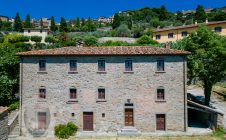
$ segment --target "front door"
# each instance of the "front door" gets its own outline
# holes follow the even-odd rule
[[[46,112],[38,112],[38,128],[41,129],[46,129],[47,120],[46,116]]]
[[[93,131],[93,112],[84,112],[83,115],[83,130],[86,131]]]
[[[134,126],[133,117],[133,109],[125,109],[125,126]]]

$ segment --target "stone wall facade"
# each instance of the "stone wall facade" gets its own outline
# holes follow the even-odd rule
[[[4,108],[0,107],[0,140],[7,140],[8,138],[8,112],[7,108]]]
[[[94,132],[117,132],[125,127],[124,115],[125,103],[133,103],[134,115],[134,127],[141,132],[156,132],[156,114],[166,114],[166,131],[186,131],[187,124],[186,97],[185,91],[186,71],[186,60],[184,56],[82,56],[78,57],[66,56],[49,56],[44,57],[38,56],[33,57],[28,56],[21,58],[21,75],[22,111],[21,121],[22,135],[33,135],[40,132],[44,136],[50,136],[54,134],[54,125],[62,123],[73,122],[79,127],[79,131],[83,131],[83,112],[93,112],[94,120]],[[36,131],[38,123],[37,116],[37,112],[46,112],[47,116],[47,122],[48,126],[46,130],[42,132]],[[156,91],[159,86],[165,87],[165,102],[160,102],[156,101]],[[69,89],[74,86],[77,90],[77,102],[73,103],[69,102]],[[99,87],[105,87],[106,102],[98,102],[97,95]],[[69,60],[77,60],[77,73],[69,74]],[[97,60],[104,59],[106,63],[106,72],[102,73],[98,72]],[[133,61],[133,72],[125,72],[125,60],[129,59]],[[157,72],[157,60],[164,60],[165,64],[165,72]],[[46,87],[46,100],[39,100],[39,87]],[[39,72],[39,60],[46,60],[46,72]]]

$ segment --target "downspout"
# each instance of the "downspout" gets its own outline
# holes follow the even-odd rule
[[[20,113],[19,117],[20,115],[19,126],[20,126],[19,129],[20,136],[22,136],[22,98],[23,84],[23,58],[21,58],[20,61],[20,111],[19,115]]]
[[[184,84],[183,82],[184,86],[183,89],[184,87],[184,130],[186,133],[187,129],[187,100],[186,85],[186,75],[187,77],[186,72],[186,56],[184,56],[183,59],[183,80]]]

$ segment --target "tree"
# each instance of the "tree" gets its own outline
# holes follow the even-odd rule
[[[41,17],[40,22],[40,27],[43,28],[43,21]]]
[[[52,15],[51,20],[51,26],[50,27],[51,31],[55,32],[57,30],[57,26],[56,28],[54,17]]]
[[[204,9],[201,5],[198,5],[196,9],[195,16],[194,14],[194,19],[198,21],[199,22],[205,22],[205,21],[207,17],[207,16]]]
[[[163,5],[162,5],[159,10],[159,19],[162,20],[166,20],[168,17],[169,16],[165,6]]]
[[[60,26],[60,32],[67,32],[68,30],[67,23],[65,19],[66,18],[61,17]]]
[[[150,37],[146,35],[144,35],[137,40],[137,44],[142,45],[153,45],[158,44],[158,42],[154,40]]]
[[[183,24],[185,20],[184,21],[183,13],[181,11],[177,11],[176,18],[176,20],[181,21]]]
[[[77,17],[75,25],[77,29],[80,29],[81,25],[80,26],[80,21],[79,17]]]
[[[84,42],[85,46],[97,46],[98,42],[98,39],[96,37],[92,36],[85,36],[84,38]]]
[[[2,30],[3,23],[0,17],[0,30]]]
[[[84,27],[85,25],[85,19],[83,17],[81,20],[81,26]]]
[[[31,26],[30,15],[28,13],[26,16],[25,24],[25,28],[31,28]]]
[[[126,24],[124,24],[120,25],[117,29],[117,36],[120,37],[130,37],[131,33],[131,32]]]
[[[205,105],[209,105],[211,94],[212,88],[215,83],[221,80],[224,74],[224,72],[226,68],[226,39],[223,37],[215,33],[211,30],[205,26],[200,26],[195,32],[191,33],[188,37],[184,39],[184,42],[185,50],[192,52],[192,55],[189,55],[187,59],[188,61],[188,76],[191,81],[194,77],[198,77],[203,83],[205,98]]]
[[[19,14],[17,11],[15,18],[14,27],[14,31],[21,32],[23,31],[22,27],[23,28],[22,26],[22,22],[20,18]]]
[[[121,23],[119,14],[117,12],[115,15],[114,13],[113,23],[112,24],[112,28],[115,29],[120,26]]]

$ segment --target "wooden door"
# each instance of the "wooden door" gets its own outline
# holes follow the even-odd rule
[[[134,126],[133,115],[133,109],[125,109],[125,126]]]
[[[156,129],[159,130],[163,130],[164,132],[165,128],[165,114],[157,114],[156,117]]]
[[[46,116],[46,112],[38,112],[38,128],[41,129],[46,129],[47,120]]]
[[[83,130],[86,131],[93,131],[93,112],[84,112],[83,115]]]

